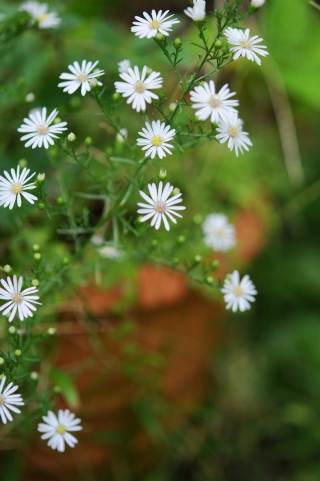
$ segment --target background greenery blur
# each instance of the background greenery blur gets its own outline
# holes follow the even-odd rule
[[[150,443],[147,452],[131,443],[131,433],[120,423],[95,433],[93,415],[86,418],[86,404],[82,395],[79,415],[88,421],[81,442],[92,442],[80,452],[87,458],[84,470],[76,452],[65,454],[56,471],[50,463],[56,454],[37,444],[35,428],[23,442],[14,435],[10,442],[0,438],[1,481],[71,479],[130,481],[318,481],[320,477],[320,295],[320,258],[319,239],[320,217],[319,109],[320,105],[320,12],[302,0],[267,0],[265,6],[246,24],[263,38],[270,54],[259,66],[241,58],[220,73],[218,84],[228,82],[240,101],[240,115],[253,143],[251,150],[238,158],[224,146],[213,142],[173,156],[150,169],[152,176],[162,167],[168,169],[170,182],[182,189],[187,208],[182,224],[186,235],[193,237],[182,249],[182,255],[206,254],[199,225],[192,220],[212,212],[225,212],[237,225],[240,241],[234,252],[219,258],[226,271],[237,268],[243,273],[249,273],[260,294],[251,311],[244,315],[221,312],[218,305],[222,298],[208,290],[194,286],[197,292],[187,296],[197,307],[194,323],[203,323],[200,304],[211,308],[212,336],[218,336],[205,365],[205,390],[185,409],[185,403],[168,399],[161,389],[161,367],[166,358],[165,353],[149,356],[138,343],[128,339],[138,323],[127,320],[134,317],[138,295],[135,281],[141,268],[136,261],[118,262],[102,259],[90,248],[75,278],[69,277],[70,287],[57,283],[43,309],[43,322],[51,325],[60,323],[62,306],[74,296],[81,276],[83,286],[96,284],[106,292],[118,284],[126,286],[125,293],[111,314],[113,338],[124,344],[123,370],[135,387],[134,399],[122,401],[138,420],[134,429],[145,433]],[[74,196],[73,192],[85,190],[88,180],[74,164],[67,163],[59,175],[54,171],[59,162],[59,149],[25,149],[16,130],[30,109],[39,106],[58,107],[60,117],[81,141],[90,134],[102,166],[104,151],[114,145],[114,133],[107,127],[92,101],[77,94],[69,97],[57,88],[58,78],[75,59],[99,60],[99,67],[106,70],[107,95],[111,96],[119,62],[125,58],[141,67],[144,63],[163,74],[168,103],[177,99],[176,80],[160,50],[153,41],[141,40],[129,33],[133,17],[144,10],[169,8],[182,20],[169,38],[183,38],[185,58],[180,68],[185,71],[197,62],[197,51],[186,41],[195,41],[196,29],[182,13],[188,1],[104,0],[69,0],[61,3],[50,2],[50,8],[62,17],[62,25],[56,30],[28,32],[1,48],[0,132],[1,172],[26,157],[32,170],[46,173],[52,201],[61,194],[69,200],[74,197],[73,209],[80,217],[86,208],[91,220],[101,214],[101,204]],[[0,255],[2,265],[7,263],[22,271],[30,269],[33,243],[39,243],[48,262],[54,264],[69,252],[70,238],[56,231],[62,220],[56,217],[49,219],[28,204],[19,212],[0,208]],[[131,136],[135,136],[142,124],[135,113],[123,103],[120,115]],[[128,249],[149,244],[156,237],[160,242],[168,242],[168,234],[148,230],[141,240],[126,240]],[[6,15],[15,12],[20,2],[0,1],[0,8]],[[177,299],[175,315],[183,327],[185,314]],[[46,459],[47,467],[31,460],[35,457],[29,446]],[[166,317],[167,309],[146,315],[152,330],[153,316]],[[131,199],[129,210],[135,217],[137,196]],[[23,100],[32,91],[37,99],[30,105]],[[150,379],[144,370],[145,365],[156,371]],[[82,367],[73,370],[75,387]],[[98,459],[95,454],[98,445],[106,457]],[[62,384],[61,373],[57,371],[55,380]],[[114,393],[108,390],[104,396],[114,397]],[[59,402],[71,401],[65,395]],[[7,320],[1,318],[2,330]]]

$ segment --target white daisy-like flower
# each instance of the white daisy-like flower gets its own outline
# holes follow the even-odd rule
[[[128,71],[131,66],[130,60],[126,59],[124,59],[124,60],[118,63],[119,68],[118,69],[120,74],[123,73],[128,73]]]
[[[79,441],[69,432],[81,431],[82,427],[78,425],[81,423],[81,419],[75,418],[75,414],[71,413],[68,409],[63,410],[59,409],[57,417],[52,411],[48,411],[47,415],[42,417],[42,418],[45,423],[38,423],[38,431],[42,433],[41,439],[49,439],[48,444],[53,450],[57,449],[60,453],[65,451],[65,443],[73,448]]]
[[[152,102],[152,99],[157,99],[160,97],[149,90],[162,88],[163,79],[160,76],[160,72],[152,72],[146,79],[147,70],[147,66],[143,67],[141,75],[137,66],[133,67],[135,69],[129,68],[127,73],[123,73],[119,75],[125,82],[115,82],[116,92],[121,93],[123,97],[128,97],[127,104],[132,103],[132,106],[137,112],[146,110],[146,104]]]
[[[7,171],[3,171],[6,178],[0,176],[0,206],[9,207],[10,211],[12,209],[16,201],[19,208],[21,205],[21,196],[23,196],[29,203],[34,204],[34,201],[38,199],[37,197],[25,191],[36,188],[35,183],[28,183],[31,178],[36,174],[34,173],[28,177],[30,170],[25,167],[20,174],[20,166],[18,166],[16,172],[12,167],[11,172],[11,177]]]
[[[266,0],[251,0],[251,5],[256,8],[259,8],[264,5],[265,1]]]
[[[4,386],[6,382],[6,376],[4,376],[0,383],[0,416],[3,423],[6,424],[7,420],[12,421],[13,419],[11,414],[9,410],[10,410],[16,413],[22,413],[16,406],[20,406],[24,405],[23,399],[20,394],[13,394],[17,391],[18,387],[14,385],[11,381],[3,391]]]
[[[172,140],[176,132],[175,129],[171,129],[170,125],[166,126],[164,122],[162,124],[159,119],[156,121],[152,121],[152,127],[147,121],[145,124],[146,128],[142,127],[142,132],[138,132],[144,139],[137,139],[137,145],[142,146],[142,150],[147,150],[146,155],[147,156],[151,155],[152,160],[157,153],[160,159],[166,156],[166,153],[171,154],[173,153],[169,150],[175,147],[167,142]]]
[[[55,134],[60,134],[67,129],[66,126],[68,122],[61,122],[57,124],[51,125],[58,114],[57,109],[54,109],[47,119],[47,110],[44,106],[41,111],[37,109],[33,112],[29,112],[29,118],[24,118],[24,122],[17,131],[27,134],[21,137],[20,141],[28,140],[25,145],[26,148],[32,145],[32,149],[43,146],[47,149],[49,148],[49,144],[54,145],[53,138],[60,138]]]
[[[34,295],[39,290],[35,287],[31,287],[21,291],[21,289],[23,282],[23,277],[21,276],[18,281],[16,275],[14,275],[12,281],[10,277],[7,277],[7,282],[1,279],[1,283],[4,289],[0,288],[0,299],[8,301],[0,307],[0,313],[2,310],[4,316],[11,312],[8,322],[12,321],[17,311],[19,316],[20,321],[22,321],[26,318],[33,317],[33,311],[37,310],[33,304],[41,305],[41,303],[36,301],[40,298]]]
[[[48,12],[48,3],[40,3],[36,1],[27,1],[22,4],[19,9],[21,11],[26,11],[32,16],[31,25],[38,21],[39,28],[44,29],[53,28],[57,28],[61,21],[56,12]]]
[[[226,216],[221,213],[216,214],[211,214],[207,216],[202,226],[202,228],[204,235],[204,241],[207,246],[218,252],[225,252],[231,249],[236,245],[235,228],[233,224],[229,224]]]
[[[173,19],[169,20],[173,15],[166,16],[170,10],[166,10],[163,14],[161,9],[157,14],[155,10],[152,10],[151,16],[147,13],[143,11],[144,18],[137,16],[134,18],[138,21],[134,22],[132,28],[131,26],[131,31],[141,38],[145,37],[150,38],[155,37],[158,32],[168,37],[170,31],[172,31],[172,25],[181,22],[177,19]]]
[[[81,93],[83,97],[87,92],[91,90],[90,81],[104,74],[104,70],[100,70],[92,72],[94,68],[95,68],[99,61],[93,63],[90,61],[83,60],[81,65],[76,61],[71,65],[67,66],[72,73],[62,73],[59,78],[65,81],[58,84],[58,87],[64,87],[63,91],[72,94],[81,86]],[[97,81],[98,85],[102,86],[101,82]]]
[[[190,98],[193,103],[192,108],[198,111],[196,114],[199,120],[206,120],[210,117],[211,123],[216,123],[220,120],[227,120],[230,115],[238,111],[234,108],[239,105],[238,100],[228,100],[236,94],[232,92],[231,93],[227,83],[222,87],[218,93],[216,93],[215,84],[213,80],[208,83],[204,82],[203,86],[196,86],[194,90],[190,92]]]
[[[189,7],[183,11],[188,16],[194,21],[201,21],[205,18],[206,12],[206,4],[205,0],[193,0],[193,7]]]
[[[257,44],[264,40],[256,35],[250,38],[250,29],[246,29],[245,31],[238,29],[229,27],[224,33],[227,38],[229,44],[236,46],[230,48],[230,52],[234,52],[235,54],[233,58],[235,60],[242,56],[242,57],[246,56],[249,60],[254,61],[259,65],[261,65],[261,61],[257,54],[258,54],[264,57],[268,55],[268,51],[263,50],[267,48],[266,46],[256,45]]]
[[[243,149],[249,150],[248,146],[252,146],[252,143],[249,138],[247,132],[242,131],[243,125],[243,121],[235,114],[229,117],[226,121],[221,121],[219,122],[217,130],[219,133],[216,137],[219,141],[221,143],[228,141],[228,147],[231,152],[234,148],[237,157],[239,149],[243,155]]]
[[[250,303],[255,301],[254,296],[258,294],[256,289],[249,276],[247,275],[244,276],[240,282],[240,278],[239,273],[236,269],[233,273],[228,275],[225,279],[223,287],[221,291],[224,295],[224,300],[226,303],[226,309],[232,308],[232,311],[235,312],[239,309],[242,312],[251,308]]]
[[[154,226],[157,231],[160,227],[162,220],[166,230],[169,231],[170,227],[167,217],[173,222],[177,222],[173,215],[182,218],[182,216],[175,211],[180,210],[184,210],[185,206],[176,206],[175,204],[182,202],[181,193],[179,193],[170,197],[174,187],[167,183],[163,189],[163,182],[159,181],[158,190],[155,183],[148,185],[149,192],[151,197],[150,197],[140,190],[140,194],[147,203],[138,203],[138,205],[143,208],[138,210],[138,214],[146,214],[141,218],[140,222],[144,222],[152,218],[151,226]]]

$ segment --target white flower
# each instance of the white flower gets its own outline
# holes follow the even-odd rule
[[[249,138],[247,132],[242,132],[243,122],[235,113],[225,121],[220,121],[217,130],[220,133],[215,137],[222,143],[228,141],[228,147],[231,152],[234,148],[237,157],[239,149],[242,154],[244,149],[249,150],[248,146],[252,146],[252,143]]]
[[[226,309],[232,308],[232,311],[235,312],[239,309],[242,312],[251,308],[250,303],[255,301],[254,295],[257,295],[257,291],[255,287],[247,274],[246,274],[240,282],[240,278],[239,273],[236,269],[233,273],[228,275],[224,282],[223,289],[222,287],[221,291],[224,295],[224,300],[227,304]]]
[[[17,198],[17,204],[19,208],[21,205],[21,194],[29,203],[33,204],[37,197],[25,191],[30,190],[36,188],[35,183],[28,183],[31,178],[36,174],[34,173],[28,177],[30,170],[25,167],[20,174],[20,168],[18,165],[16,173],[12,167],[11,172],[11,177],[7,171],[3,171],[6,178],[0,176],[0,206],[9,207],[10,211],[12,209]]]
[[[129,97],[127,101],[128,104],[132,103],[132,106],[137,112],[146,110],[146,103],[151,103],[152,99],[159,99],[157,95],[150,91],[150,89],[158,89],[162,87],[163,80],[160,76],[160,72],[152,72],[146,79],[147,69],[146,65],[143,67],[141,75],[137,66],[133,67],[135,69],[129,68],[127,73],[123,73],[119,75],[126,82],[115,82],[116,92],[121,93],[123,97]]]
[[[183,11],[188,16],[194,21],[200,21],[204,19],[206,14],[206,4],[205,0],[193,0],[193,7],[189,7]]]
[[[225,252],[229,250],[234,247],[236,243],[235,230],[234,225],[228,223],[227,217],[223,214],[219,213],[220,214],[211,214],[207,216],[202,226],[203,231],[204,235],[204,241],[207,246],[212,248],[214,251]]]
[[[257,54],[258,54],[264,57],[268,55],[268,51],[262,50],[268,48],[265,46],[254,46],[260,42],[264,40],[256,35],[250,38],[250,29],[246,29],[245,31],[238,29],[230,27],[224,31],[227,38],[229,44],[236,46],[231,48],[230,47],[230,52],[235,52],[234,59],[235,60],[242,56],[246,56],[249,60],[256,61],[257,65],[261,65],[261,61]]]
[[[160,120],[152,121],[152,128],[148,122],[145,123],[146,128],[142,127],[142,132],[138,132],[144,139],[137,139],[137,145],[142,146],[142,150],[147,150],[145,156],[149,156],[153,159],[157,153],[160,159],[166,156],[166,153],[171,154],[170,147],[172,150],[173,146],[167,142],[172,140],[175,134],[175,129],[169,130],[171,129],[170,125],[166,126],[164,122],[160,124]]]
[[[118,63],[119,69],[118,69],[120,74],[123,73],[128,73],[128,69],[131,67],[130,60],[126,59],[124,59],[124,60]]]
[[[174,211],[179,210],[184,210],[185,206],[176,206],[175,204],[182,202],[180,198],[182,194],[180,193],[171,197],[170,196],[174,188],[168,182],[163,189],[163,183],[161,180],[157,188],[156,183],[148,184],[149,191],[151,198],[142,191],[139,193],[148,204],[138,203],[138,205],[143,208],[138,210],[138,214],[146,214],[141,218],[140,223],[152,218],[151,226],[154,226],[157,231],[160,227],[162,219],[167,232],[171,229],[166,216],[173,222],[177,222],[173,215],[182,218],[182,216]]]
[[[265,1],[266,0],[251,0],[251,5],[256,8],[258,8],[264,5]]]
[[[47,110],[44,106],[44,108],[29,113],[29,118],[24,118],[24,122],[17,131],[27,134],[21,137],[20,141],[28,140],[25,145],[26,148],[32,145],[32,148],[41,147],[42,143],[47,150],[49,144],[53,145],[54,143],[53,138],[60,138],[55,134],[61,134],[66,129],[67,122],[61,122],[57,124],[51,125],[58,113],[58,112],[55,108],[47,119]]]
[[[173,19],[169,20],[173,15],[167,16],[169,10],[165,11],[163,14],[161,9],[157,14],[155,10],[152,10],[151,16],[147,13],[143,11],[144,18],[136,16],[135,18],[137,21],[132,23],[135,25],[131,27],[131,31],[141,38],[145,37],[150,38],[154,37],[159,32],[167,37],[169,35],[168,31],[172,31],[172,25],[180,22],[178,19]]]
[[[0,299],[8,301],[7,303],[0,307],[0,313],[2,310],[5,317],[11,310],[11,314],[8,320],[10,322],[12,321],[18,309],[19,318],[22,322],[25,318],[33,317],[33,311],[37,310],[33,304],[42,305],[38,302],[39,296],[33,295],[39,290],[35,287],[31,287],[26,289],[21,292],[21,289],[23,281],[23,277],[21,276],[18,282],[15,274],[13,277],[13,283],[10,277],[7,277],[7,282],[1,279],[1,284],[5,289],[0,288]]]
[[[55,28],[59,25],[61,21],[56,12],[48,12],[48,4],[44,3],[40,3],[35,1],[27,1],[22,4],[19,9],[21,11],[25,11],[29,13],[32,18],[31,25],[37,21],[39,24],[39,28],[44,29],[51,28]]]
[[[119,132],[117,133],[116,138],[120,143],[123,143],[126,139],[127,141],[128,134],[128,130],[125,128],[121,128]]]
[[[13,394],[18,388],[18,386],[14,386],[12,382],[9,383],[7,387],[3,390],[6,380],[6,376],[4,376],[0,383],[0,416],[4,424],[6,424],[7,420],[12,421],[13,419],[11,413],[8,411],[10,410],[16,413],[22,413],[19,409],[13,406],[19,406],[24,405],[23,399],[20,394]]]
[[[91,71],[95,68],[99,61],[93,63],[90,61],[83,60],[81,65],[76,61],[71,65],[67,66],[72,73],[62,73],[59,78],[65,81],[58,84],[58,87],[64,87],[63,91],[72,94],[81,86],[81,93],[83,97],[87,92],[91,90],[91,85],[90,81],[104,74],[104,70]],[[97,80],[97,84],[101,86],[103,84]]]
[[[68,409],[63,410],[59,409],[57,417],[52,411],[48,411],[47,415],[42,417],[45,423],[38,423],[38,431],[45,434],[41,435],[41,439],[49,439],[48,444],[53,450],[57,449],[60,452],[65,452],[65,442],[72,448],[79,442],[70,432],[79,431],[83,429],[79,425],[81,421],[79,418],[75,418],[75,414],[71,413]]]
[[[199,109],[196,114],[199,120],[206,120],[210,117],[211,123],[217,123],[220,119],[225,120],[232,114],[237,111],[233,108],[239,105],[238,100],[227,100],[236,93],[230,93],[230,90],[227,84],[222,87],[217,94],[215,90],[215,83],[211,79],[209,83],[205,82],[203,86],[196,86],[194,90],[190,92],[190,98],[193,103],[192,108]]]
[[[122,258],[122,254],[120,250],[116,249],[111,243],[105,243],[105,245],[101,247],[98,247],[97,251],[101,257],[115,260],[116,259],[120,259]]]

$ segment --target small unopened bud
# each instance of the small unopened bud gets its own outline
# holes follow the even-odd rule
[[[34,252],[36,252],[40,251],[40,247],[39,244],[34,244],[32,248]]]
[[[11,266],[7,264],[8,265],[5,265],[3,269],[4,269],[4,272],[9,273],[13,270],[12,269]]]
[[[264,5],[265,1],[266,0],[251,0],[251,5],[255,8],[259,8]]]
[[[177,242],[181,244],[185,242],[186,238],[184,235],[179,235],[177,239]]]
[[[173,197],[174,196],[179,194],[180,193],[180,189],[178,188],[174,188],[172,192]]]
[[[68,257],[64,257],[62,263],[63,261],[64,266],[65,265],[69,264],[69,258]]]
[[[175,257],[172,262],[173,262],[173,265],[177,265],[180,261],[181,260],[177,257]]]
[[[75,134],[72,132],[70,133],[69,134],[67,138],[69,142],[74,142],[76,138]]]
[[[5,360],[1,357],[0,358],[0,366],[1,366],[5,364]]]
[[[147,67],[146,73],[146,77],[150,76],[150,75],[153,71],[153,69],[149,67]]]
[[[90,80],[90,84],[91,88],[96,88],[98,85],[98,80],[95,78],[94,78]]]
[[[61,391],[61,387],[58,385],[57,385],[53,388],[53,392],[56,394],[59,394]]]
[[[153,239],[151,242],[151,246],[154,247],[156,247],[158,244],[158,240],[157,239]]]
[[[221,48],[222,46],[223,45],[221,40],[217,39],[214,43],[214,47],[217,49]]]
[[[165,37],[162,33],[158,32],[157,33],[155,36],[155,38],[158,42],[159,43],[163,43],[165,41]]]
[[[38,287],[40,283],[39,280],[36,279],[32,281],[32,286],[37,287]]]
[[[161,169],[158,175],[159,180],[165,180],[167,178],[167,174],[166,170],[163,170]]]
[[[193,221],[194,223],[199,225],[200,224],[201,224],[203,220],[203,216],[200,214],[195,214],[193,217]]]
[[[194,258],[194,262],[198,264],[199,263],[202,261],[202,256],[200,255],[196,255]]]
[[[16,333],[16,328],[14,326],[10,326],[8,330],[9,334],[13,335],[14,334]]]
[[[182,42],[180,38],[176,38],[173,43],[174,47],[177,49],[178,49],[182,46]]]
[[[41,261],[41,257],[42,257],[40,253],[38,252],[36,253],[35,253],[33,257],[35,258],[33,259],[37,262],[40,262]]]
[[[40,210],[44,210],[45,208],[45,204],[41,202],[38,204],[38,209]]]
[[[213,262],[212,260],[211,267],[212,269],[216,269],[219,265],[219,261],[218,260],[214,260]]]
[[[48,335],[52,336],[56,334],[56,328],[53,327],[49,327],[47,331]]]
[[[121,96],[118,92],[114,92],[112,96],[112,100],[115,102],[119,101],[121,97]]]
[[[37,177],[37,181],[40,183],[44,183],[45,179],[45,173],[39,173]]]
[[[23,168],[27,166],[27,160],[25,159],[21,159],[18,163],[18,165],[21,167],[19,168]]]
[[[35,99],[35,95],[33,93],[29,93],[28,95],[27,93],[26,99],[25,97],[26,102],[30,103],[34,101]]]
[[[128,130],[126,128],[122,128],[117,134],[116,136],[116,140],[121,143],[125,142],[128,136]]]
[[[174,112],[177,106],[177,103],[176,102],[172,102],[171,104],[170,102],[169,109],[169,110],[171,113]]]
[[[22,351],[20,349],[16,349],[14,353],[17,358],[18,356],[18,358],[22,356]]]
[[[58,197],[56,200],[57,204],[59,205],[63,205],[65,203],[63,198],[62,197]]]
[[[58,117],[57,116],[54,120],[54,124],[57,124],[61,122],[61,119]]]
[[[85,140],[85,144],[88,146],[91,146],[93,141],[91,137],[87,137]]]
[[[214,283],[214,278],[211,276],[207,276],[206,279],[205,279],[208,284],[211,285]]]
[[[31,380],[35,381],[38,380],[39,376],[38,372],[34,371],[30,373],[30,376]]]
[[[4,374],[0,374],[0,381],[4,378]]]

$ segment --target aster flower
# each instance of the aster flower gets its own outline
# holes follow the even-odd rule
[[[249,138],[247,132],[242,131],[243,125],[243,121],[235,114],[229,117],[226,121],[220,121],[217,130],[220,133],[215,137],[222,143],[228,141],[228,147],[231,152],[234,148],[237,157],[239,149],[242,154],[244,149],[249,150],[248,146],[252,146],[252,143]]]
[[[38,110],[29,113],[29,118],[24,118],[24,122],[17,131],[27,134],[21,137],[20,141],[28,140],[25,145],[26,148],[32,145],[32,148],[41,147],[42,143],[47,150],[50,144],[54,145],[53,138],[59,138],[57,134],[61,134],[66,129],[67,122],[61,122],[57,124],[51,125],[58,114],[58,110],[54,109],[47,119],[47,109],[44,107],[42,111]]]
[[[86,92],[91,90],[90,81],[104,74],[104,70],[100,70],[96,72],[91,72],[95,68],[99,61],[93,63],[90,61],[83,60],[81,65],[76,61],[71,65],[67,66],[72,73],[62,73],[59,78],[65,81],[58,84],[58,87],[64,87],[63,91],[72,94],[81,86],[81,93],[83,97],[86,93]],[[101,82],[97,81],[98,85],[102,86]]]
[[[188,16],[194,21],[201,21],[205,18],[206,12],[206,4],[205,0],[193,0],[193,7],[189,7],[183,11]]]
[[[176,194],[171,197],[170,196],[174,188],[168,182],[163,189],[163,182],[160,181],[157,189],[156,183],[148,184],[149,191],[151,198],[142,191],[139,193],[148,204],[140,203],[137,204],[143,208],[138,210],[138,214],[146,214],[141,218],[140,222],[144,222],[152,218],[151,226],[154,226],[157,231],[160,227],[162,220],[166,230],[170,231],[170,226],[168,222],[167,217],[173,222],[177,222],[173,215],[182,218],[182,216],[175,211],[178,210],[184,210],[185,206],[176,206],[175,204],[182,202],[181,193]]]
[[[234,59],[235,60],[242,56],[246,56],[249,60],[254,61],[259,65],[261,65],[261,61],[257,54],[258,54],[264,57],[268,55],[268,51],[263,50],[267,48],[266,46],[256,46],[256,44],[264,40],[256,35],[250,38],[250,29],[246,29],[245,31],[238,29],[229,27],[224,33],[226,36],[229,44],[236,46],[230,48],[230,52],[235,52]]]
[[[48,12],[48,4],[44,3],[40,3],[36,1],[27,1],[22,4],[19,9],[21,11],[26,11],[32,16],[31,25],[38,21],[39,27],[40,29],[56,28],[60,24],[61,20],[58,16],[56,12]]]
[[[235,312],[239,309],[242,312],[251,308],[250,303],[255,301],[254,296],[258,293],[254,285],[247,274],[240,280],[239,272],[236,269],[233,273],[228,275],[224,282],[223,289],[222,287],[221,291],[224,295],[224,300],[227,304],[226,309],[232,308],[232,311]]]
[[[60,453],[65,451],[65,443],[73,448],[79,441],[69,432],[81,431],[82,427],[78,425],[81,423],[81,419],[75,418],[75,414],[71,413],[68,409],[63,410],[59,409],[57,417],[52,411],[48,411],[47,415],[42,417],[42,418],[45,423],[38,423],[38,431],[42,433],[41,439],[49,439],[48,444],[53,450],[57,449]]]
[[[203,86],[196,86],[194,90],[190,92],[190,98],[193,103],[192,108],[198,110],[196,114],[199,120],[206,120],[210,117],[211,123],[215,123],[220,120],[227,120],[230,115],[237,111],[233,108],[239,105],[238,100],[230,100],[228,99],[236,94],[231,92],[227,84],[222,87],[218,93],[216,93],[214,80],[210,80],[209,84],[205,81]]]
[[[175,134],[175,129],[171,129],[170,125],[166,126],[164,122],[160,124],[160,120],[152,121],[152,127],[147,121],[145,124],[146,128],[142,128],[142,132],[138,132],[144,139],[137,139],[137,145],[142,146],[142,150],[147,150],[146,156],[150,155],[152,159],[154,158],[157,153],[160,159],[166,156],[166,153],[171,154],[170,147],[172,150],[173,146],[167,142],[172,140]]]
[[[4,376],[0,383],[0,416],[3,423],[6,424],[7,420],[12,421],[13,419],[11,414],[9,410],[10,410],[16,413],[22,413],[16,406],[20,406],[24,404],[23,400],[20,394],[14,394],[17,390],[19,386],[14,386],[12,382],[9,383],[7,387],[3,390],[4,386],[6,382],[6,376]]]
[[[120,74],[123,73],[128,73],[128,71],[131,66],[130,60],[126,59],[124,59],[124,60],[118,63],[119,68],[118,69]]]
[[[264,5],[265,1],[266,0],[251,0],[251,5],[256,8],[259,8]]]
[[[180,22],[178,19],[173,19],[169,20],[173,15],[167,16],[169,10],[165,11],[163,14],[161,9],[157,14],[155,10],[152,10],[151,16],[147,13],[143,11],[144,18],[136,16],[135,19],[138,21],[134,22],[132,28],[131,26],[131,31],[141,38],[145,37],[150,38],[155,37],[158,32],[168,37],[170,31],[172,31],[172,25]]]
[[[19,320],[22,321],[26,318],[33,317],[33,311],[37,310],[33,304],[42,305],[38,302],[39,296],[33,295],[39,290],[35,287],[31,287],[21,291],[21,289],[23,282],[23,277],[21,276],[18,281],[16,275],[14,275],[12,281],[10,277],[7,277],[7,282],[1,279],[1,283],[4,289],[0,288],[0,299],[8,301],[0,307],[0,312],[3,311],[3,315],[7,315],[11,310],[11,314],[8,320],[10,323],[18,310]]]
[[[228,223],[227,217],[223,214],[219,213],[220,214],[211,214],[207,216],[202,226],[203,231],[204,235],[204,243],[215,251],[220,252],[225,252],[229,250],[235,246],[236,242],[235,233],[235,229],[234,225]]]
[[[25,191],[36,188],[35,183],[28,183],[31,178],[36,174],[34,173],[28,177],[30,170],[25,167],[20,174],[20,168],[18,165],[16,173],[12,167],[11,172],[11,177],[7,171],[3,171],[6,178],[0,176],[0,206],[2,205],[5,207],[9,206],[10,211],[12,209],[17,198],[17,203],[18,207],[21,207],[21,196],[23,196],[29,203],[33,204],[37,197]]]
[[[163,80],[160,76],[160,72],[152,72],[146,79],[147,69],[146,65],[143,67],[141,75],[137,66],[133,67],[135,69],[129,68],[127,73],[123,73],[119,75],[125,82],[115,82],[116,92],[121,93],[123,97],[129,97],[127,101],[128,104],[132,103],[132,106],[137,112],[146,110],[146,104],[152,102],[152,99],[159,99],[158,95],[154,94],[150,89],[158,89],[162,87]]]

